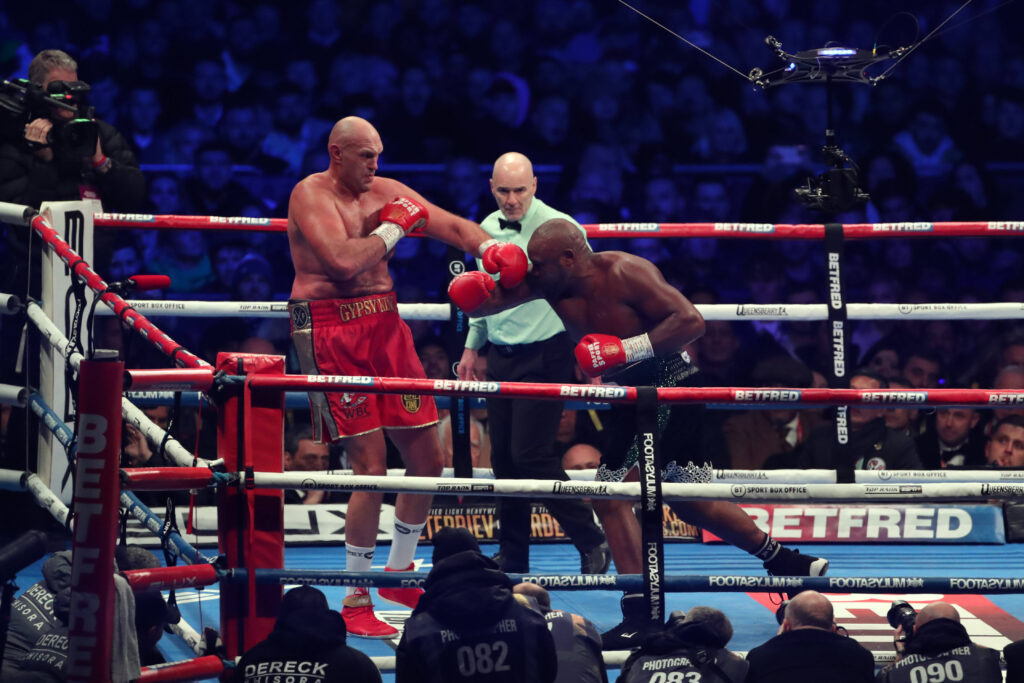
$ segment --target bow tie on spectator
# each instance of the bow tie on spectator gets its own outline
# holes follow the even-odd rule
[[[520,221],[510,221],[500,218],[499,219],[499,225],[501,229],[510,229],[519,232],[522,227]]]

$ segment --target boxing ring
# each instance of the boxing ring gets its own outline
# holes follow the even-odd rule
[[[172,359],[178,369],[125,371],[120,362],[99,351],[88,359],[37,304],[3,295],[0,308],[23,309],[45,339],[48,353],[60,354],[89,389],[79,394],[81,420],[76,434],[40,394],[9,388],[0,389],[0,400],[30,407],[76,463],[74,499],[71,509],[37,474],[0,471],[0,487],[26,490],[74,535],[76,569],[95,579],[76,593],[103,596],[98,566],[114,548],[116,516],[105,512],[119,506],[159,537],[169,556],[185,564],[161,569],[124,572],[134,589],[175,589],[183,618],[178,641],[163,644],[169,660],[190,660],[143,672],[143,680],[173,680],[216,675],[270,630],[283,585],[322,585],[332,605],[339,604],[345,586],[421,586],[429,567],[430,545],[418,547],[414,572],[343,572],[336,569],[345,553],[286,547],[280,521],[282,489],[435,493],[440,495],[620,498],[640,500],[660,522],[661,500],[781,501],[810,505],[826,502],[874,504],[963,500],[985,501],[1024,498],[1024,478],[994,471],[950,472],[939,482],[927,473],[866,471],[838,484],[836,471],[716,472],[716,483],[695,485],[662,483],[657,475],[633,484],[445,477],[435,478],[357,477],[349,473],[280,473],[282,412],[307,390],[426,394],[451,397],[494,396],[621,403],[705,403],[711,407],[760,408],[831,406],[988,406],[1024,403],[1024,391],[712,388],[672,389],[392,378],[286,375],[279,357],[222,353],[212,368],[153,325],[145,315],[286,317],[284,302],[130,302],[114,292],[43,216],[22,207],[0,204],[0,221],[29,226],[112,313]],[[807,588],[828,592],[836,606],[837,621],[886,661],[892,635],[883,618],[891,598],[905,598],[918,604],[945,598],[991,633],[971,632],[975,641],[999,647],[1011,636],[1024,637],[1024,624],[1008,615],[1024,613],[1024,549],[1009,545],[947,546],[801,545],[801,550],[829,556],[834,576],[813,578],[760,576],[757,562],[729,545],[663,544],[656,533],[644,575],[575,575],[576,554],[554,545],[533,547],[535,574],[511,576],[549,587],[554,606],[584,614],[603,631],[619,621],[618,600],[622,590],[643,591],[665,612],[698,604],[717,605],[738,625],[730,649],[742,651],[769,638],[776,630],[773,608],[770,594]],[[726,304],[697,306],[707,320],[829,320],[834,339],[833,386],[845,376],[845,321],[852,319],[1022,318],[1022,304],[846,304],[842,284],[841,240],[893,236],[1011,235],[1024,230],[1024,223],[913,223],[856,225],[640,224],[586,226],[591,237],[686,236],[825,240],[830,286],[830,300],[823,304]],[[197,548],[134,497],[132,491],[208,488],[217,489],[220,531],[219,548]],[[215,459],[199,459],[161,430],[124,394],[161,403],[178,394],[199,406],[211,396],[218,413],[218,451]],[[95,215],[95,226],[282,230],[283,220]],[[179,466],[171,468],[117,468],[121,418],[136,426]],[[71,630],[72,651],[96,654],[109,642],[109,623],[100,628]],[[350,639],[349,644],[370,654],[383,672],[392,668],[395,643]],[[440,320],[453,316],[447,305],[400,305],[401,315]],[[219,655],[206,654],[204,639],[191,624],[217,627],[226,647]],[[399,628],[408,611],[377,610],[378,616]],[[625,653],[607,653],[611,666],[622,662]],[[103,514],[92,508],[98,496],[107,502]],[[657,444],[647,462],[657,462]],[[84,556],[101,558],[91,567]]]

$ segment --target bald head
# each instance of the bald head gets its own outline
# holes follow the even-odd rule
[[[959,614],[954,606],[948,603],[939,601],[928,605],[921,609],[916,618],[914,624],[915,630],[919,628],[930,621],[937,619],[949,619],[958,623],[960,622]]]
[[[785,609],[785,621],[788,621],[792,629],[807,628],[816,628],[830,631],[834,630],[834,616],[832,604],[826,597],[816,591],[808,590],[800,593],[791,600]]]
[[[513,593],[533,598],[537,603],[543,614],[551,611],[550,595],[544,587],[533,583],[523,582],[516,584],[513,588]]]
[[[350,116],[341,119],[334,125],[329,137],[329,145],[336,145],[340,147],[345,147],[352,144],[367,141],[375,141],[379,143],[380,139],[378,132],[370,122],[360,117]]]
[[[508,152],[499,157],[495,162],[490,183],[490,188],[500,210],[507,220],[519,221],[526,215],[532,203],[537,187],[537,182],[530,159],[518,152]]]
[[[351,115],[340,120],[334,126],[329,136],[328,151],[330,158],[330,167],[328,171],[337,181],[353,195],[357,196],[370,190],[377,170],[379,156],[383,150],[381,139],[376,129],[367,120]]]
[[[552,252],[556,253],[566,250],[572,250],[578,253],[582,251],[589,251],[589,247],[586,242],[584,234],[571,222],[564,219],[555,218],[545,222],[535,231],[528,245],[528,249],[532,257],[534,249],[547,253]]]

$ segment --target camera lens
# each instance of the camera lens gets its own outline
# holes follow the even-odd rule
[[[912,628],[916,618],[916,610],[904,600],[894,600],[891,605],[886,615],[887,620],[890,626],[895,629],[901,626],[905,632],[909,632]]]

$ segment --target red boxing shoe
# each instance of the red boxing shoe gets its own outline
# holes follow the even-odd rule
[[[352,636],[381,639],[392,638],[398,634],[398,630],[377,618],[374,613],[371,599],[366,588],[358,588],[355,593],[344,598],[341,613],[345,622],[347,633]]]
[[[420,598],[424,591],[419,588],[385,588],[383,587],[378,589],[378,594],[382,601],[412,609],[416,608]],[[410,565],[404,569],[392,569],[385,566],[385,572],[402,571],[414,571],[414,563],[410,563]]]

